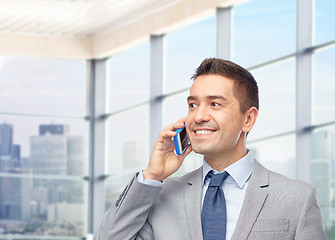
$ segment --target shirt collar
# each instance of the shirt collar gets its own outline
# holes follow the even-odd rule
[[[248,153],[242,158],[229,166],[221,172],[226,171],[238,185],[241,189],[243,188],[246,182],[247,182],[253,171],[254,165],[254,157],[252,153],[248,149]],[[218,173],[218,171],[214,170],[206,161],[204,158],[203,163],[203,183],[205,182],[205,178],[208,172],[212,170],[215,172],[213,173]]]

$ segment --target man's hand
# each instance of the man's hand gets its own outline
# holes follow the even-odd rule
[[[177,122],[163,129],[158,138],[154,146],[148,167],[143,171],[143,175],[144,179],[150,179],[154,180],[161,181],[171,175],[179,169],[183,162],[186,156],[192,151],[192,147],[190,145],[187,149],[183,154],[179,156],[174,153],[174,148],[173,137],[176,136],[176,130],[180,128],[184,127],[184,124],[186,117],[184,117]]]

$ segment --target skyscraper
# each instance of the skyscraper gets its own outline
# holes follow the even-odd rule
[[[39,136],[31,136],[30,139],[31,161],[34,173],[39,174],[73,175],[82,175],[84,167],[84,138],[81,136],[68,136],[69,128],[67,125],[52,124],[48,125],[39,125]]]
[[[13,129],[12,125],[4,123],[2,124],[0,124],[0,156],[7,156],[11,155],[13,138]]]
[[[53,135],[48,134],[40,136],[30,136],[30,144],[31,162],[34,174],[40,174],[67,175],[67,140],[65,136],[61,135]]]
[[[1,202],[2,218],[14,220],[30,220],[30,203],[31,199],[32,179],[30,178],[24,178],[18,177],[12,176],[14,177],[7,177],[3,178],[2,185],[3,197]],[[28,173],[22,169],[14,169],[10,172],[15,174]]]
[[[84,165],[85,151],[84,138],[81,136],[68,136],[67,139],[67,174],[70,175],[75,176],[79,176],[84,174]]]
[[[69,136],[69,128],[67,125],[53,124],[48,125],[39,125],[39,136],[30,136],[30,143],[31,161],[34,174],[65,176],[66,175],[83,175],[85,150],[84,145],[84,138],[81,136]],[[34,180],[34,187],[40,191],[44,190],[47,195],[47,199],[36,211],[40,208],[41,212],[47,210],[41,206],[46,203],[46,208],[49,204],[68,203],[82,203],[83,199],[82,184],[80,181],[64,180],[58,179],[60,180],[49,179],[46,175],[46,179],[38,179]],[[37,201],[40,199],[33,199],[38,204],[43,202]]]
[[[53,124],[43,124],[39,126],[39,135],[41,136],[49,134],[50,135],[67,135],[69,132],[69,127],[67,125]]]
[[[3,172],[10,172],[12,169],[21,167],[20,163],[21,153],[21,149],[20,145],[14,144],[13,143],[13,126],[9,124],[5,123],[4,124],[0,124],[0,171]]]
[[[27,171],[21,168],[21,150],[20,145],[13,144],[13,129],[12,125],[4,123],[5,124],[0,124],[0,171],[2,172],[13,173],[15,176],[8,176],[0,177],[0,218],[3,218],[17,220],[26,220],[30,218],[29,211],[31,185],[31,181],[28,179],[18,178],[15,174],[19,174]]]

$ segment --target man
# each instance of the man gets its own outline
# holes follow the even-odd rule
[[[292,180],[268,170],[256,161],[246,147],[247,135],[253,127],[258,115],[258,87],[252,75],[245,69],[229,61],[214,58],[203,61],[196,71],[188,99],[189,111],[186,117],[167,127],[161,132],[154,146],[148,167],[133,178],[115,204],[105,214],[97,239],[102,240],[113,239],[117,240],[138,239],[154,240],[205,239],[231,239],[235,240],[272,239],[308,239],[319,240],[326,239],[319,207],[317,201],[315,189],[308,184]],[[204,155],[204,163],[202,167],[182,177],[168,177],[179,169],[184,158],[192,151]],[[185,126],[191,145],[181,156],[175,154],[172,138],[176,135],[176,130]],[[217,185],[213,183],[217,178],[222,178]]]

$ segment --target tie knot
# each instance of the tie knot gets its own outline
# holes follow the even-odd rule
[[[209,182],[209,187],[218,187],[222,185],[223,181],[227,178],[229,174],[226,171],[218,174],[214,174],[213,171],[210,171],[207,176],[210,177],[211,177],[210,184]]]

